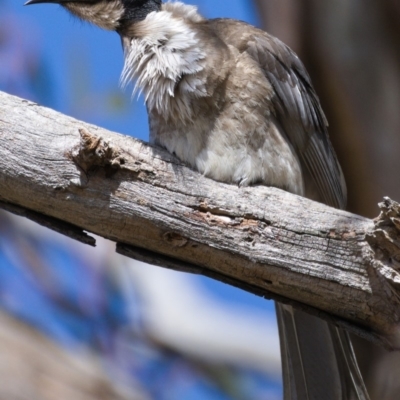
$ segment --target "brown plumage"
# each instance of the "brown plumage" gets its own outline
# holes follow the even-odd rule
[[[327,133],[327,121],[305,68],[295,53],[279,40],[260,30],[243,22],[227,19],[205,20],[195,8],[178,2],[161,5],[161,0],[94,0],[90,2],[82,0],[30,0],[29,3],[48,2],[60,3],[77,16],[120,34],[125,52],[125,64],[122,76],[123,85],[136,80],[135,89],[144,93],[149,114],[151,142],[163,147],[200,172],[216,180],[245,185],[256,183],[274,186],[321,201],[334,207],[344,208],[346,203],[346,187],[342,172]],[[348,335],[344,332],[315,317],[278,304],[277,310],[281,341],[285,400],[308,400],[368,399]]]
[[[305,182],[306,186],[312,185],[312,191],[317,191],[321,200],[332,207],[345,208],[346,202],[346,187],[344,177],[328,136],[327,129],[328,124],[317,96],[313,88],[308,74],[296,54],[287,46],[277,39],[266,33],[242,22],[224,19],[219,19],[208,22],[219,36],[223,37],[225,42],[248,54],[254,59],[266,78],[271,84],[274,90],[274,94],[271,100],[274,115],[293,146],[302,163],[303,169],[307,171],[312,181]]]

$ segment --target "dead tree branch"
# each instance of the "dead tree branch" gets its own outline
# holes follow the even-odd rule
[[[90,125],[21,99],[0,92],[0,207],[29,218],[74,238],[93,245],[93,239],[83,231],[91,232],[117,242],[117,251],[127,256],[165,267],[209,276],[262,296],[288,303],[341,325],[363,336],[392,348],[400,348],[398,329],[400,316],[400,206],[387,198],[381,205],[381,216],[374,221],[320,204],[276,189],[261,186],[242,188],[212,181],[189,169],[168,153],[137,140]]]

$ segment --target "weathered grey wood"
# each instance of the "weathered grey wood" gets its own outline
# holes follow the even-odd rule
[[[400,316],[398,283],[400,276],[397,270],[400,251],[398,239],[399,227],[396,204],[386,200],[381,221],[377,227],[371,220],[304,199],[274,188],[262,187],[241,188],[212,181],[187,168],[167,153],[137,140],[86,124],[24,100],[0,92],[0,200],[61,220],[119,243],[118,252],[182,270],[205,274],[261,295],[287,301],[347,325],[365,336],[378,338],[388,346],[400,348],[397,334]]]

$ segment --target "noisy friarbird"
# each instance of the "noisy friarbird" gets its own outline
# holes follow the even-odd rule
[[[278,39],[246,23],[230,19],[206,19],[199,14],[196,8],[179,2],[162,4],[162,0],[30,0],[26,4],[47,3],[58,3],[73,14],[102,28],[115,31],[120,35],[124,49],[125,63],[122,74],[122,83],[134,82],[136,90],[144,93],[149,117],[151,142],[166,149],[193,168],[213,179],[242,186],[254,184],[270,185],[323,202],[333,207],[344,208],[346,203],[346,188],[343,174],[327,134],[327,121],[305,68],[295,53]],[[284,396],[286,400],[326,400],[369,399],[347,333],[318,318],[277,303],[277,309],[283,368]]]

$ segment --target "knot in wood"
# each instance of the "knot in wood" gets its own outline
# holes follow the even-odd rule
[[[366,239],[375,252],[379,261],[384,261],[392,265],[396,270],[400,271],[400,205],[389,198],[385,197],[383,202],[379,204],[381,211],[380,215],[374,220],[375,227],[372,232],[366,234]]]
[[[186,246],[189,240],[186,238],[175,232],[168,232],[163,235],[164,240],[168,242],[173,247],[181,248],[182,247]]]
[[[96,169],[98,167],[104,167],[115,171],[125,164],[125,159],[121,156],[121,152],[117,147],[112,145],[101,137],[91,133],[86,128],[81,128],[79,131],[81,139],[79,145],[72,153],[72,158],[77,165],[86,172]]]

